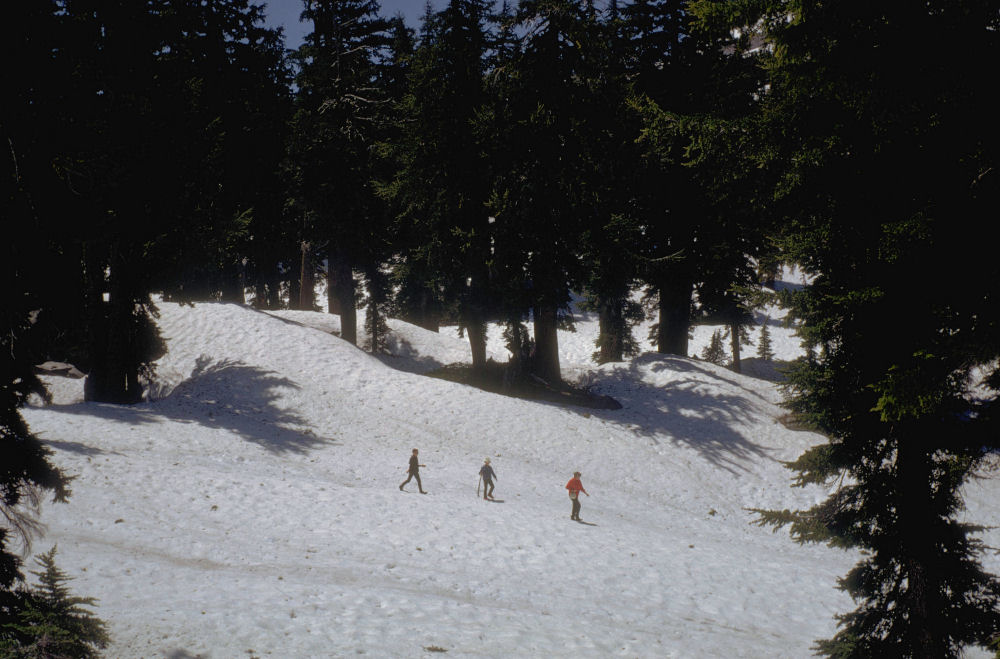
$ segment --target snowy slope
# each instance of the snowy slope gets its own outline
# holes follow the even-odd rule
[[[585,316],[576,333],[560,335],[566,374],[623,403],[621,411],[587,410],[507,398],[416,374],[440,364],[469,360],[467,345],[451,333],[434,334],[393,320],[395,357],[373,358],[333,336],[340,322],[328,314],[301,312],[261,313],[234,304],[161,305],[159,323],[170,352],[158,363],[154,401],[129,407],[81,403],[81,381],[51,377],[56,404],[24,410],[33,431],[54,450],[54,461],[76,477],[70,504],[44,506],[45,536],[34,545],[37,552],[59,543],[58,565],[73,576],[75,593],[97,597],[114,639],[108,657],[487,657],[803,657],[815,639],[834,633],[833,614],[851,607],[834,583],[857,559],[850,553],[792,543],[786,535],[750,525],[749,507],[800,507],[824,497],[823,490],[788,488],[790,473],[780,465],[820,438],[782,427],[775,385],[695,360],[645,354],[628,363],[598,367],[588,363],[597,322]],[[972,494],[969,518],[987,520],[996,513],[997,486],[981,480]],[[398,491],[412,447],[420,448],[425,495]],[[487,455],[498,473],[497,504],[476,497],[477,469]],[[571,522],[564,485],[576,469],[586,486],[581,524]],[[794,342],[776,326],[776,352],[791,359]],[[491,342],[491,351],[502,360],[502,345]]]

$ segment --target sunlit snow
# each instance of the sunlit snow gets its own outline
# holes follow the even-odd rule
[[[373,357],[338,339],[339,317],[317,312],[261,312],[235,304],[160,305],[159,326],[170,352],[157,363],[151,401],[132,406],[82,403],[82,380],[46,375],[55,403],[23,410],[32,429],[54,452],[53,461],[75,477],[69,504],[46,504],[33,554],[59,544],[58,563],[71,576],[74,594],[99,598],[97,614],[110,624],[113,658],[347,657],[805,657],[815,640],[835,633],[834,614],[854,608],[835,583],[857,560],[857,554],[791,542],[786,533],[754,526],[749,508],[805,507],[826,496],[821,488],[793,489],[782,461],[793,459],[821,437],[784,427],[777,385],[698,360],[645,353],[629,362],[598,367],[590,361],[597,319],[581,313],[576,332],[559,334],[564,377],[620,401],[622,410],[594,410],[507,398],[419,374],[437,366],[470,359],[467,343],[446,327],[439,335],[392,320],[391,356]],[[992,524],[1000,492],[994,479],[969,486],[969,520]],[[790,360],[800,353],[796,340],[769,309],[776,360]],[[425,495],[398,491],[413,447],[420,448]],[[577,469],[590,495],[582,500],[582,523],[572,522],[564,484]],[[477,473],[486,456],[498,475],[495,503],[477,497]],[[697,328],[690,354],[701,354],[713,328]],[[491,327],[490,354],[506,359],[499,330]],[[648,324],[635,331],[648,351]],[[998,573],[1000,562],[991,553],[985,566]]]

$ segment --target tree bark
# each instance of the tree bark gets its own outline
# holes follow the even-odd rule
[[[356,288],[351,260],[345,250],[338,248],[331,248],[328,259],[330,313],[334,314],[339,313],[341,321],[341,338],[357,346],[357,327]]]
[[[100,247],[92,242],[86,242],[83,249],[83,263],[85,287],[85,317],[88,359],[87,377],[84,383],[84,397],[86,401],[105,401],[109,386],[104,351],[104,341],[107,334],[107,303],[104,299],[105,287],[104,276],[105,268]]]
[[[903,539],[901,562],[906,576],[906,590],[905,601],[900,603],[908,614],[907,628],[908,646],[914,657],[925,659],[948,656],[948,644],[940,632],[941,625],[937,621],[941,611],[941,603],[936,595],[937,589],[930,574],[936,561],[933,542],[939,535],[934,529],[938,526],[934,511],[932,490],[933,484],[931,453],[917,429],[897,440],[897,477],[900,535]]]
[[[561,383],[561,378],[558,347],[557,321],[558,317],[556,306],[541,304],[534,307],[534,321],[535,355],[533,362],[534,371],[538,376],[552,384]]]
[[[301,244],[300,279],[298,309],[303,310],[315,310],[315,273],[312,244],[304,240]]]
[[[221,294],[221,298],[223,302],[230,302],[240,304],[245,304],[246,300],[245,295],[245,286],[246,282],[245,273],[245,266],[242,264],[238,264],[228,269],[223,273],[224,279]]]
[[[622,300],[614,296],[610,296],[599,302],[599,330],[598,345],[599,349],[598,364],[623,361],[624,355],[624,334],[626,330],[624,317]]]
[[[740,333],[740,327],[739,323],[734,321],[735,322],[730,323],[731,345],[732,370],[737,373],[741,373],[741,356]]]
[[[140,357],[137,353],[137,338],[138,324],[135,317],[135,298],[132,285],[137,278],[130,268],[130,257],[116,240],[106,251],[91,243],[86,250],[87,309],[88,337],[91,367],[84,385],[84,400],[125,404],[135,403],[141,400],[142,390],[138,377]],[[105,285],[105,268],[110,275]],[[108,300],[103,299],[108,293]]]
[[[688,356],[691,300],[694,286],[690,276],[678,270],[674,276],[669,275],[662,280],[658,288],[660,298],[657,337],[657,349],[659,353],[679,355],[684,357]]]
[[[472,358],[472,369],[474,373],[480,374],[484,372],[486,367],[486,342],[485,321],[481,312],[477,309],[468,309],[464,315],[465,317],[464,322],[469,341]]]
[[[432,299],[431,291],[424,288],[421,292],[418,313],[418,318],[416,324],[420,327],[435,332],[440,332],[440,315],[437,310],[437,306]]]

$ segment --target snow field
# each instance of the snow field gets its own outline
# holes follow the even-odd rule
[[[623,410],[590,410],[512,399],[416,374],[439,365],[468,360],[467,344],[449,332],[435,334],[392,320],[394,357],[373,358],[331,335],[340,328],[337,316],[305,312],[259,313],[238,305],[198,304],[194,308],[161,303],[159,324],[170,351],[158,364],[154,401],[129,407],[81,403],[81,382],[51,377],[56,404],[24,410],[31,427],[54,450],[54,461],[76,478],[69,504],[44,506],[45,533],[34,552],[59,544],[58,565],[75,578],[74,593],[96,597],[114,640],[107,657],[424,657],[808,657],[813,641],[835,632],[834,614],[852,606],[834,584],[858,558],[850,553],[792,543],[786,534],[752,526],[748,507],[797,508],[824,498],[821,488],[791,489],[791,473],[781,465],[820,438],[782,427],[775,386],[701,361],[645,354],[625,364],[590,365],[596,320],[585,315],[576,334],[561,334],[565,375],[623,403]],[[996,484],[982,480],[970,486],[970,520],[995,516]],[[425,495],[398,491],[412,447],[419,447]],[[570,503],[562,486],[579,469],[586,489],[581,524],[569,521]],[[495,504],[476,497],[477,472],[487,456],[498,473]],[[794,357],[790,331],[772,327],[778,359]],[[691,353],[709,339],[698,328]],[[501,360],[505,355],[494,337],[489,348]]]

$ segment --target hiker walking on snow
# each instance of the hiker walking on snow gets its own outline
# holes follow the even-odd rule
[[[572,502],[571,520],[581,521],[579,514],[581,506],[579,499],[579,493],[582,492],[589,497],[580,480],[581,473],[577,471],[573,473],[573,477],[565,486],[569,493],[569,497]]]
[[[497,477],[494,471],[490,465],[490,458],[485,458],[484,463],[479,472],[480,475],[483,482],[483,499],[493,499],[494,481]]]
[[[419,463],[418,454],[418,449],[414,448],[411,456],[409,460],[408,475],[407,479],[403,483],[399,485],[399,488],[402,492],[404,487],[412,478],[416,478],[416,479],[420,493],[426,494],[422,487],[419,471],[419,467],[427,466]]]

